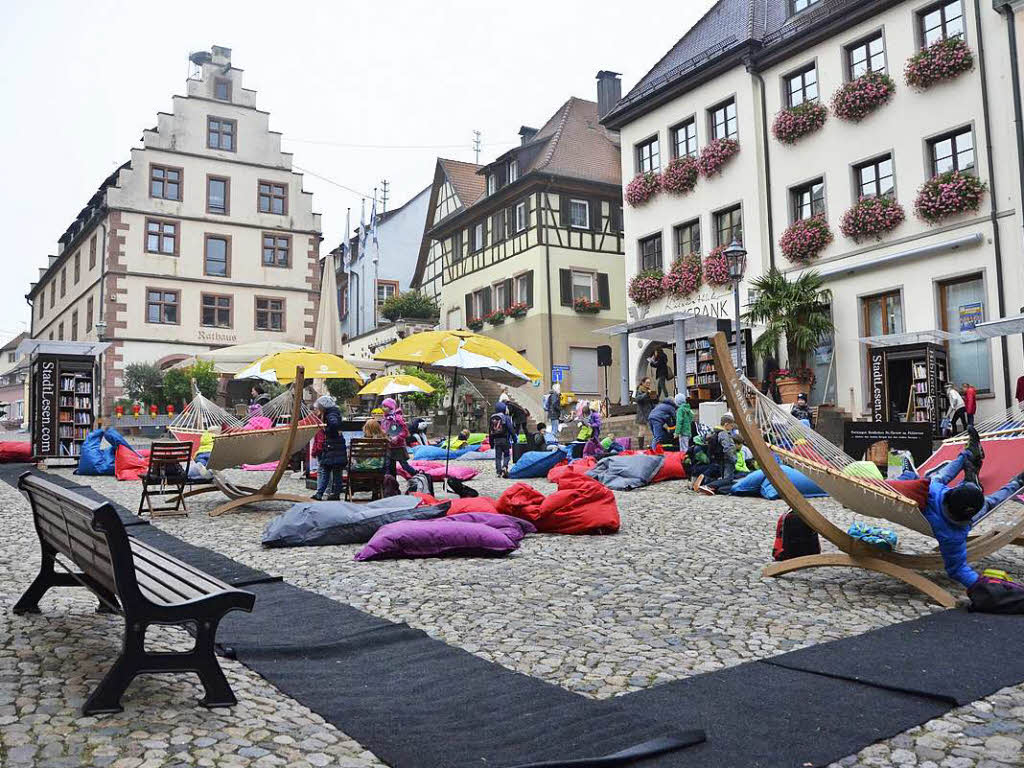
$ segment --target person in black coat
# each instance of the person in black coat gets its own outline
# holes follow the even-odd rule
[[[342,430],[342,414],[331,397],[326,395],[319,398],[315,404],[315,410],[324,425],[326,440],[319,458],[318,477],[318,488],[314,499],[340,500],[343,478],[343,470],[347,463],[347,446]]]
[[[664,444],[669,442],[669,435],[665,428],[669,424],[675,425],[677,407],[674,400],[666,399],[659,403],[650,411],[649,418],[649,424],[653,437],[653,441],[652,445]]]

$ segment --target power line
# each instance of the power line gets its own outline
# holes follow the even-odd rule
[[[343,189],[363,198],[373,198],[374,194],[369,194],[355,189],[322,175],[305,168],[293,164],[294,169],[319,179],[337,187]]]

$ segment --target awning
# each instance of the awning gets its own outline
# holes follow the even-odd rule
[[[646,339],[671,344],[675,342],[674,323],[678,319],[685,321],[685,335],[687,340],[708,337],[719,331],[718,324],[720,320],[727,320],[732,326],[732,320],[728,318],[717,318],[706,315],[683,313],[670,313],[598,329],[594,333],[611,336],[633,335]]]
[[[101,354],[109,347],[111,343],[103,342],[69,341],[54,341],[38,339],[25,339],[17,346],[17,355],[26,357],[36,354],[46,354],[62,356],[90,356],[95,357]]]
[[[961,335],[961,341],[974,341],[1024,333],[1024,314],[980,323],[971,330],[964,331]]]
[[[926,343],[937,344],[943,344],[948,341],[958,339],[959,335],[940,330],[921,331],[865,337],[859,339],[860,343],[874,347],[891,347]]]

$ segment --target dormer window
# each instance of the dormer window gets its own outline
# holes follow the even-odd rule
[[[214,82],[214,95],[216,99],[224,101],[230,101],[232,93],[232,84],[230,80],[226,78],[216,78]]]
[[[516,159],[511,159],[508,164],[508,183],[510,184],[514,182],[518,179],[518,163]]]
[[[821,0],[791,0],[791,13],[794,14],[798,13],[817,3]]]
[[[488,174],[487,177],[486,188],[487,186],[487,195],[492,195],[496,192],[497,188],[497,180],[495,174]]]

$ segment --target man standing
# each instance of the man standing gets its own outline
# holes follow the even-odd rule
[[[561,401],[561,388],[559,383],[555,381],[545,399],[544,406],[549,423],[549,429],[551,433],[557,437],[559,430],[562,410]]]
[[[667,355],[663,347],[659,347],[648,360],[654,370],[657,386],[656,398],[668,398],[669,396],[667,383],[669,379],[669,363]]]
[[[969,383],[963,383],[963,393],[965,405],[965,411],[967,419],[967,426],[974,427],[975,416],[977,405],[976,399],[977,395],[976,389]]]
[[[958,421],[962,422],[964,431],[967,427],[966,410],[964,401],[962,397],[951,382],[947,382],[945,393],[947,398],[948,404],[947,410],[945,416],[949,421],[950,434],[954,435],[958,434],[957,425]]]

